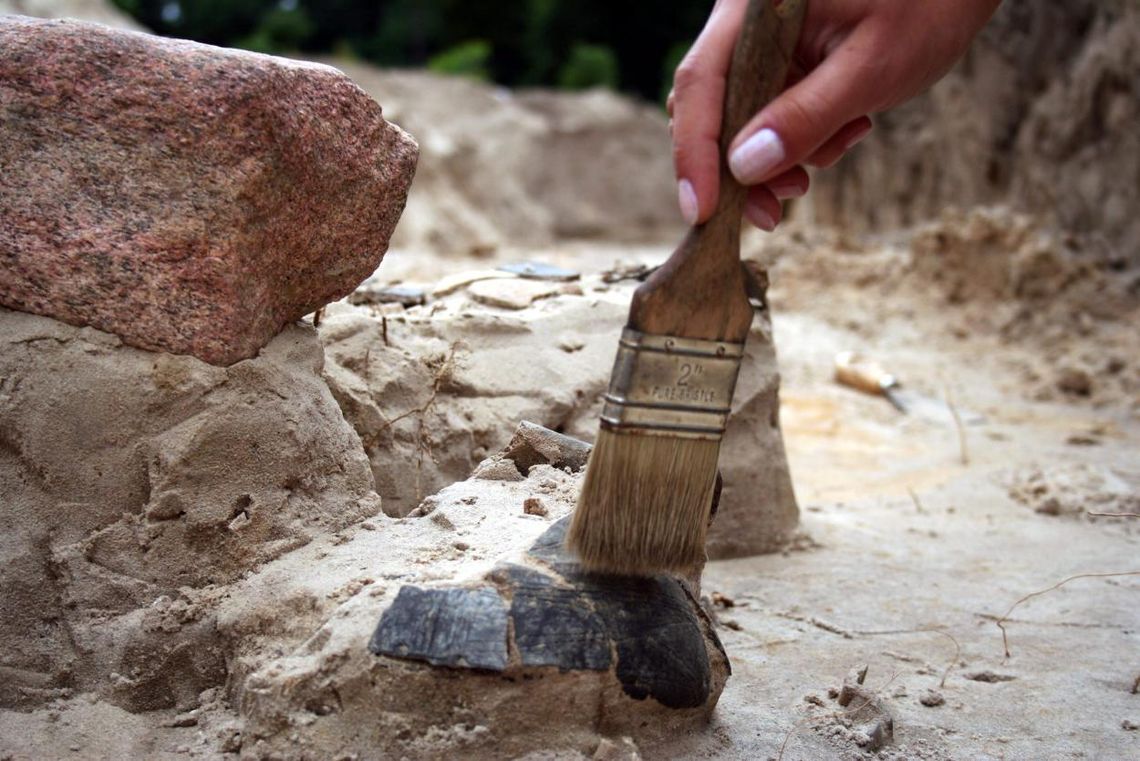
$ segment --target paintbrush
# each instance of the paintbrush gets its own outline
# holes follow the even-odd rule
[[[582,491],[567,536],[567,544],[589,571],[647,576],[662,571],[687,572],[704,563],[706,534],[719,452],[746,339],[753,317],[739,255],[741,218],[747,192],[728,171],[725,155],[731,140],[755,113],[782,90],[803,19],[806,0],[750,0],[728,75],[720,141],[721,163],[718,205],[708,221],[691,229],[671,257],[635,291],[604,404],[599,434],[589,459]]]

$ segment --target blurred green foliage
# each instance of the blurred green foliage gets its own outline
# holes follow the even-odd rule
[[[298,50],[315,32],[316,26],[303,6],[287,10],[276,6],[263,14],[254,32],[236,43],[240,47],[260,52],[270,53],[284,51]]]
[[[628,0],[501,0],[492,4],[462,0],[112,0],[156,33],[266,52],[350,55],[385,66],[429,67],[437,71],[485,78],[508,86],[613,87],[656,101],[669,91],[676,62],[701,29],[713,0],[661,0],[651,3]]]
[[[492,50],[491,44],[485,40],[470,40],[448,49],[430,58],[427,64],[429,69],[438,73],[466,76],[482,80],[489,80],[489,72],[487,66]]]
[[[594,87],[607,87],[617,90],[619,77],[617,58],[613,50],[606,46],[577,43],[571,47],[569,54],[559,73],[558,83],[563,89],[578,90]]]

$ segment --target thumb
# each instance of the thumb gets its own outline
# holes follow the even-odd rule
[[[799,164],[807,162],[817,150],[853,120],[875,110],[881,101],[885,85],[873,70],[869,35],[856,33],[846,40],[807,76],[783,92],[749,122],[734,139],[729,152],[729,167],[736,179],[743,185],[759,185]]]

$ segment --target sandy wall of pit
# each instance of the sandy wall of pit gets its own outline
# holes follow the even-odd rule
[[[220,369],[192,358],[134,350],[108,334],[18,312],[0,310],[0,576],[1,705],[14,706],[46,700],[72,689],[92,689],[133,710],[171,706],[224,679],[224,666],[213,644],[209,606],[198,606],[199,596],[288,551],[381,509],[369,466],[357,435],[344,419],[322,378],[323,350],[313,330],[292,326],[271,342],[257,358]]]
[[[563,431],[599,397],[607,385],[619,329],[627,307],[619,299],[566,296],[544,300],[524,310],[499,309],[474,303],[460,294],[454,298],[383,317],[361,308],[338,305],[323,320],[320,331],[328,357],[324,377],[365,445],[387,515],[403,516],[416,507],[423,498],[469,475],[481,460],[505,446],[521,419]]]
[[[1140,263],[1140,218],[1135,213],[1140,179],[1140,75],[1140,5],[1124,0],[1043,3],[1032,0],[1006,0],[959,64],[927,93],[892,111],[875,117],[876,129],[853,153],[832,169],[817,173],[801,212],[806,219],[860,231],[887,231],[938,217],[946,207],[1001,203],[1032,213],[1065,230],[1105,240],[1135,265]]]

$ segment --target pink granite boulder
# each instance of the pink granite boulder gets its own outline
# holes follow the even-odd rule
[[[383,119],[380,106],[339,71],[329,67],[81,23],[0,16],[0,305],[110,331],[136,347],[193,355],[213,364],[229,364],[252,356],[288,323],[352,291],[382,261],[415,171],[418,147],[406,133]]]

